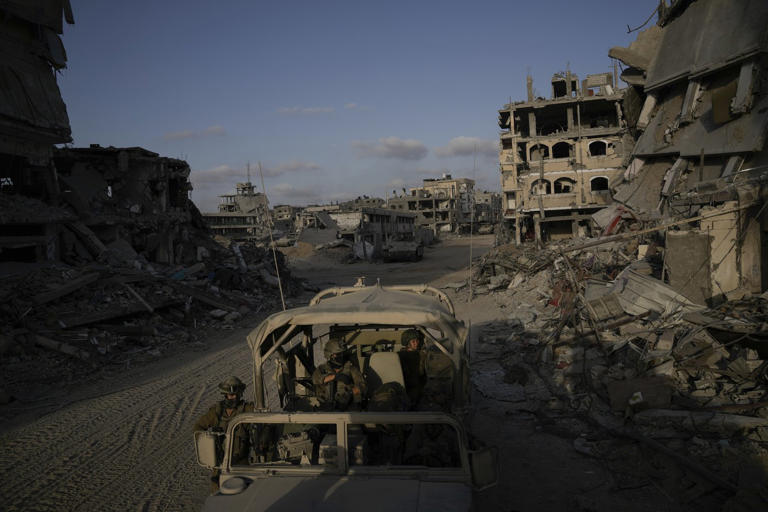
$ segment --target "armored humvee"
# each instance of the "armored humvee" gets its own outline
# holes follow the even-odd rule
[[[307,306],[272,314],[247,336],[253,359],[253,400],[258,412],[241,414],[230,422],[226,433],[195,432],[195,442],[198,464],[219,470],[220,491],[208,498],[203,510],[302,510],[360,510],[472,510],[472,490],[495,485],[497,476],[497,452],[493,448],[476,449],[463,426],[469,401],[469,329],[456,318],[453,305],[445,294],[429,286],[373,286],[336,287],[318,293]],[[343,343],[351,359],[365,377],[371,394],[383,386],[406,386],[400,357],[402,332],[416,329],[423,335],[424,388],[440,395],[438,400],[412,404],[407,409],[346,411],[323,410],[316,398],[311,378],[324,343],[332,339]]]

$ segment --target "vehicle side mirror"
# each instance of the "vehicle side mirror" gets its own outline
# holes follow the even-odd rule
[[[196,458],[199,465],[209,469],[214,469],[219,467],[221,463],[221,447],[223,433],[206,431],[195,431],[194,435]]]
[[[499,467],[498,448],[494,447],[489,447],[479,450],[469,452],[469,458],[473,487],[477,490],[483,490],[497,485],[499,474]]]

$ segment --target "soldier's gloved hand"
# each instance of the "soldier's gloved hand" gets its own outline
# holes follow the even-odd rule
[[[344,373],[337,373],[336,376],[336,380],[341,383],[343,383],[347,385],[353,385],[353,379],[348,375]]]

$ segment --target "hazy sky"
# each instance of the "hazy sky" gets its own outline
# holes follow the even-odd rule
[[[625,46],[637,36],[626,31],[644,22],[658,4],[657,0],[527,1],[358,1],[136,0],[132,1],[72,0],[76,24],[66,26],[63,38],[69,60],[58,81],[69,112],[75,146],[141,146],[166,156],[186,158],[192,169],[193,199],[203,211],[215,210],[219,194],[232,193],[235,181],[245,181],[245,164],[251,161],[252,181],[261,189],[256,164],[261,161],[271,204],[304,204],[349,199],[364,194],[381,197],[447,171],[456,177],[476,177],[479,188],[499,190],[497,109],[510,100],[525,100],[525,73],[531,73],[537,93],[548,96],[551,74],[569,68],[580,77],[611,70],[610,46]],[[473,153],[477,149],[476,174]]]

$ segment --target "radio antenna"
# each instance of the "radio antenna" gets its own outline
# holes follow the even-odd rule
[[[267,224],[269,232],[270,244],[272,250],[276,274],[278,280],[278,284],[283,311],[286,310],[286,305],[281,280],[277,258],[275,244],[273,239],[272,230],[273,227],[271,215],[269,211],[269,203],[264,182],[261,161],[258,164],[262,190],[264,194],[266,202],[266,212],[268,220]]]

